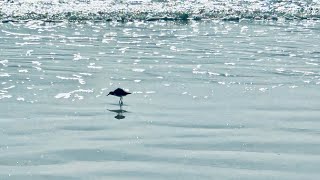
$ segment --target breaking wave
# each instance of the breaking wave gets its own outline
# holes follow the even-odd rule
[[[219,19],[223,20],[236,21],[244,19],[255,20],[277,20],[282,19],[286,20],[305,19],[320,20],[320,1],[316,0],[305,0],[303,1],[287,0],[221,0],[212,1],[208,0],[163,1],[159,0],[152,1],[148,0],[80,0],[75,1],[57,0],[9,0],[8,2],[0,1],[0,18],[3,22],[36,20],[51,21],[114,21],[112,20],[121,21],[144,20],[150,21],[157,20],[184,20]]]

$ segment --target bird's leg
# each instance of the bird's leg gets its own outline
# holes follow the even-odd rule
[[[120,97],[120,99],[119,104],[122,105],[123,105],[122,97]]]

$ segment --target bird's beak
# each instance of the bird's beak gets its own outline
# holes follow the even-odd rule
[[[109,92],[106,96],[110,95],[110,94]]]

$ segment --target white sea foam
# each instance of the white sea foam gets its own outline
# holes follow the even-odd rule
[[[89,17],[102,18],[104,12],[96,16],[87,11],[77,14],[72,11],[63,13],[71,19],[60,18],[60,22],[45,22],[52,17],[50,13],[41,20],[28,23],[37,13],[30,12],[27,21],[0,23],[0,52],[1,56],[0,73],[0,152],[0,179],[80,179],[91,177],[98,179],[236,179],[317,179],[319,175],[319,137],[319,101],[320,75],[318,66],[306,62],[319,63],[319,22],[311,20],[253,21],[230,22],[221,20],[173,22],[169,21],[137,22],[133,13],[131,22],[126,22],[127,12],[124,5],[123,20],[106,22],[103,17],[101,21],[85,20]],[[132,94],[124,97],[122,106],[118,104],[119,97],[105,95],[119,87],[130,90]],[[237,12],[229,11],[228,0],[222,7],[232,15]],[[73,54],[81,53],[82,59],[73,61]],[[113,37],[108,43],[103,43],[101,39]],[[24,56],[29,49],[34,49],[30,56]],[[2,31],[31,35],[13,35]],[[18,73],[22,69],[27,69],[29,73]],[[26,16],[17,13],[18,19]],[[66,44],[83,44],[81,47]],[[242,1],[242,6],[252,1]],[[177,51],[170,50],[171,46],[175,46]],[[132,69],[143,69],[142,73]],[[211,13],[204,9],[202,14]],[[87,66],[104,67],[95,69]],[[194,3],[189,2],[192,11]],[[91,6],[90,2],[81,6]],[[82,15],[83,21],[77,22]],[[171,16],[169,8],[167,18]],[[289,54],[297,54],[292,58]],[[290,1],[280,1],[285,4]],[[140,12],[139,5],[135,5]]]

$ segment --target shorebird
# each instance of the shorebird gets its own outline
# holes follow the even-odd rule
[[[119,104],[122,105],[123,103],[122,98],[123,100],[123,96],[125,96],[132,93],[127,92],[120,88],[117,88],[116,90],[109,92],[110,93],[106,96],[111,95],[113,95],[119,97],[120,97]]]

